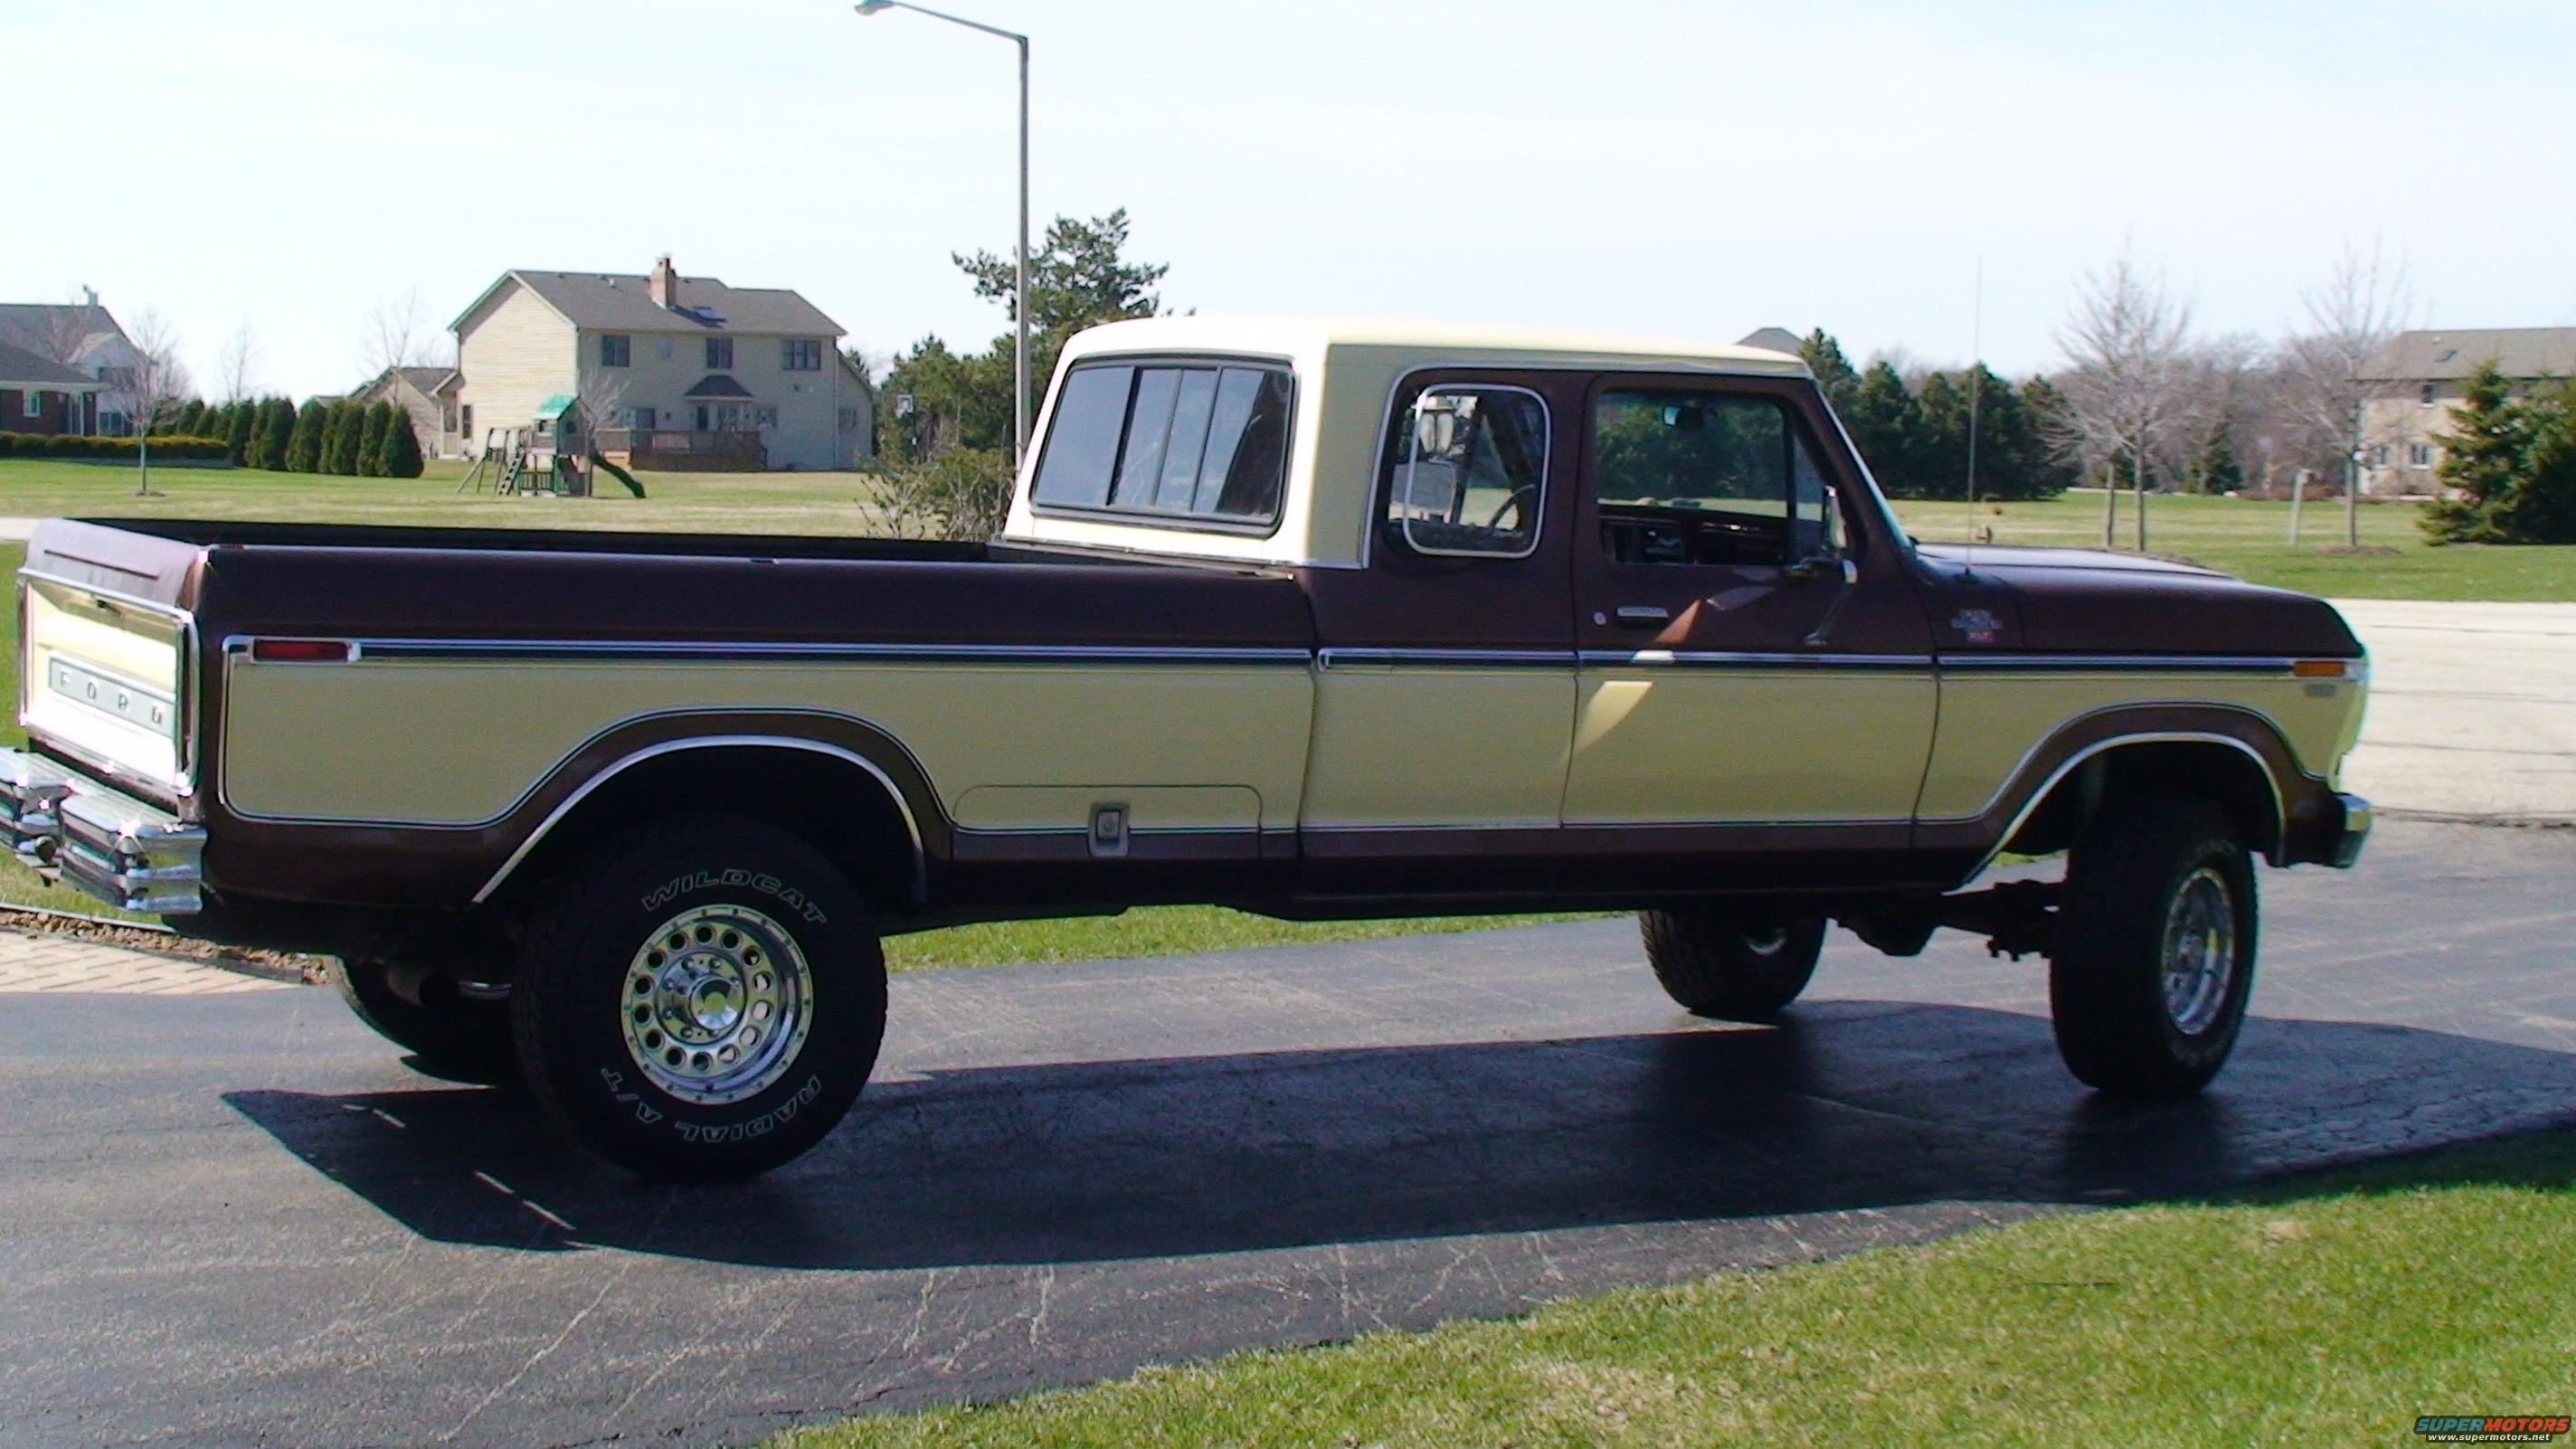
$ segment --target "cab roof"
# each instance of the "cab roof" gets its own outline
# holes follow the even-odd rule
[[[1081,332],[1067,347],[1066,356],[1175,351],[1315,358],[1340,347],[1447,353],[1465,361],[1518,361],[1771,375],[1807,373],[1804,362],[1793,354],[1693,339],[1575,329],[1386,318],[1242,314],[1211,314],[1153,318],[1105,324]]]

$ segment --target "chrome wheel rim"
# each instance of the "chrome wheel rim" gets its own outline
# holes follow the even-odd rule
[[[2162,986],[2168,1019],[2182,1033],[2195,1036],[2209,1029],[2220,1016],[2236,971],[2236,918],[2231,889],[2223,875],[2212,867],[2200,867],[2185,878],[2171,900],[2164,936]]]
[[[1738,936],[1747,952],[1755,956],[1766,957],[1778,954],[1784,949],[1788,941],[1788,929],[1777,925],[1767,928],[1739,928]]]
[[[745,905],[715,904],[680,913],[659,926],[632,958],[617,1007],[631,1059],[659,1089],[690,1102],[719,1104],[748,1099],[775,1083],[792,1066],[812,1021],[812,976],[794,936],[764,913]]]

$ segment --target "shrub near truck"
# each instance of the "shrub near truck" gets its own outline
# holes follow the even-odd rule
[[[880,933],[964,921],[1203,901],[1298,918],[1586,907],[1639,910],[1648,961],[1675,1000],[1716,1015],[1765,1016],[1803,989],[1830,920],[1900,956],[1946,925],[2048,956],[2059,1045],[2076,1076],[2104,1090],[2171,1095],[2205,1084],[2232,1047],[2255,967],[2255,862],[2350,864],[2369,828],[2368,806],[2336,788],[2364,703],[2363,651],[2328,605],[2189,567],[2097,553],[1919,546],[1899,530],[1802,364],[1784,354],[1648,339],[1356,321],[1191,317],[1107,325],[1067,346],[1002,536],[990,545],[49,519],[21,576],[27,750],[0,756],[0,813],[21,852],[78,886],[202,936],[340,953],[352,1006],[424,1057],[524,1073],[551,1114],[594,1150],[653,1175],[741,1176],[794,1157],[840,1119],[871,1070],[886,1011]],[[2071,856],[2063,882],[1976,888],[2004,851]]]

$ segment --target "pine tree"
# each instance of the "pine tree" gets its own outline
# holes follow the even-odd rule
[[[1885,491],[1898,496],[1920,496],[1924,479],[1918,453],[1922,424],[1919,404],[1892,363],[1882,359],[1868,368],[1854,392],[1846,422],[1856,447]]]
[[[1828,401],[1839,414],[1850,408],[1861,378],[1833,336],[1819,327],[1800,343],[1799,354],[1811,370]]]
[[[229,461],[236,467],[243,466],[253,434],[252,430],[255,409],[247,399],[227,405],[223,423]]]
[[[276,400],[272,398],[262,398],[252,405],[248,441],[243,451],[240,466],[256,469],[266,469],[272,466],[268,456],[268,424],[275,410]]]
[[[201,437],[208,436],[200,430],[210,409],[208,404],[200,400],[192,399],[179,409],[173,426],[180,436]]]
[[[390,478],[417,478],[423,473],[424,462],[410,412],[394,407],[382,433],[373,471],[378,476]]]
[[[364,409],[362,404],[343,400],[332,404],[326,419],[323,448],[319,471],[328,474],[347,476],[357,472],[357,446],[363,429]]]
[[[318,471],[324,442],[328,406],[319,400],[308,400],[295,414],[282,466],[288,471],[310,473]]]
[[[262,432],[261,461],[257,466],[271,470],[283,470],[288,466],[287,459],[298,415],[292,400],[282,397],[269,399],[268,416]]]
[[[2516,400],[2530,429],[2521,465],[2510,492],[2489,511],[2493,532],[2500,541],[2533,544],[2576,543],[2576,383],[2569,383],[2548,394]]]
[[[362,413],[353,471],[360,476],[378,476],[378,463],[391,405],[383,401],[366,404]]]
[[[2437,475],[2455,494],[2427,502],[2421,526],[2439,542],[2507,542],[2497,515],[2512,494],[2526,466],[2536,426],[2532,411],[2512,395],[2512,385],[2493,360],[2488,360],[2463,383],[2461,405],[2453,414],[2451,430],[2440,439],[2444,453]]]

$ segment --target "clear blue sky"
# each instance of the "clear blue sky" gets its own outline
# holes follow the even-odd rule
[[[1731,339],[1763,323],[1835,330],[1856,357],[1887,346],[1962,361],[1971,348],[1971,275],[1983,258],[1985,355],[2007,372],[2047,366],[2072,284],[2130,239],[2195,299],[2204,329],[2276,331],[2349,239],[2405,256],[2427,320],[2456,327],[2576,323],[2576,189],[2568,186],[2576,7],[2557,0],[2454,4],[1755,3],[1318,0],[1255,7],[1160,0],[955,0],[951,7],[1034,36],[1037,217],[1130,208],[1140,255],[1172,263],[1165,302],[1205,310],[1339,311],[1590,325]],[[125,316],[154,305],[179,325],[201,380],[242,318],[255,324],[265,384],[302,393],[351,385],[369,308],[413,288],[440,327],[508,266],[640,272],[667,250],[683,271],[802,290],[880,355],[933,331],[978,345],[1003,327],[947,262],[950,250],[1009,246],[1013,197],[1011,51],[1005,43],[900,11],[860,20],[842,0],[450,0],[438,5],[86,0],[0,11],[0,120],[21,166],[0,242],[0,300],[54,300],[87,282]],[[36,184],[51,159],[59,205]]]

